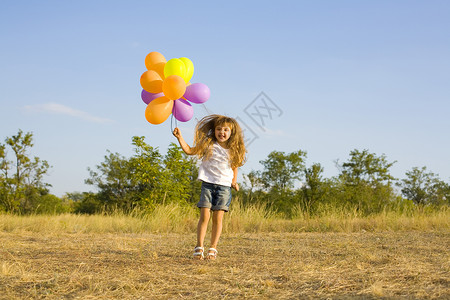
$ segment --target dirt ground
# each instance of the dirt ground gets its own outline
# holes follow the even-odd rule
[[[7,299],[250,299],[436,299],[450,299],[450,233],[437,232],[333,233],[319,233],[223,234],[218,248],[219,254],[217,261],[196,261],[191,258],[195,239],[195,235],[167,234],[56,234],[34,234],[29,232],[13,233],[0,232],[0,299]]]

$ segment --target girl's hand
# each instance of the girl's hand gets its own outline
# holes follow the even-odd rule
[[[173,131],[173,135],[178,139],[180,139],[182,137],[181,132],[177,126]]]
[[[231,185],[231,187],[235,189],[237,191],[239,191],[239,186],[237,182],[233,182]]]

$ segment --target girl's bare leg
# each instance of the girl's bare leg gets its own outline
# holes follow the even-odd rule
[[[206,235],[208,224],[210,217],[210,209],[208,208],[201,208],[200,211],[200,217],[198,222],[197,231],[197,243],[196,247],[203,247],[204,240]]]
[[[213,215],[212,219],[213,223],[212,226],[211,239],[211,243],[210,247],[213,248],[217,248],[217,246],[222,230],[222,224],[223,220],[224,212],[223,210],[219,210],[217,211],[213,211]]]

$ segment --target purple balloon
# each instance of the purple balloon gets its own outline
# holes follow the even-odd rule
[[[189,121],[193,116],[193,108],[191,104],[187,101],[183,99],[179,99],[174,101],[174,105],[172,111],[172,112],[174,116],[178,121],[185,122]]]
[[[186,91],[184,95],[184,99],[185,98],[191,102],[199,104],[205,102],[209,99],[210,95],[210,89],[205,84],[201,83],[195,83],[188,86],[187,85]]]
[[[141,93],[141,99],[145,102],[143,103],[148,104],[153,100],[160,97],[164,96],[164,94],[162,93],[156,93],[158,94],[151,93],[143,89]]]

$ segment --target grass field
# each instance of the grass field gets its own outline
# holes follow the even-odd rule
[[[0,215],[0,299],[240,299],[244,298],[253,299],[380,299],[450,299],[450,236],[448,214],[395,218],[389,215],[365,219],[355,218],[336,220],[331,218],[280,220],[272,217],[260,218],[255,214],[227,214],[226,226],[218,248],[220,257],[215,261],[194,261],[191,256],[195,240],[194,230],[196,220],[186,216],[186,212],[164,217],[175,220],[166,224],[162,215],[158,221],[155,214],[151,219],[121,215],[113,216],[19,216]]]

